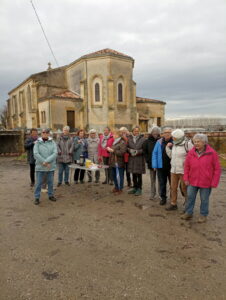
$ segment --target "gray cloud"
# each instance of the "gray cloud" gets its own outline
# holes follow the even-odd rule
[[[226,44],[226,20],[225,16],[226,2],[222,0],[208,0],[204,1],[192,0],[163,0],[159,1],[111,0],[106,1],[102,0],[95,1],[89,0],[78,1],[72,0],[33,0],[60,65],[65,65],[85,54],[107,47],[129,54],[135,58],[134,78],[137,83],[137,94],[141,96],[160,99],[167,101],[166,112],[167,116],[180,115],[195,115],[199,114],[220,115],[226,111],[226,58],[225,54]],[[29,0],[17,0],[13,1],[1,0],[0,13],[0,55],[1,59],[0,70],[1,79],[0,84],[0,105],[7,99],[7,92],[33,73],[46,70],[48,61],[54,62],[43,36]]]

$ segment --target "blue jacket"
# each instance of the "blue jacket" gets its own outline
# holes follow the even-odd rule
[[[36,142],[35,144],[33,154],[34,152],[34,157],[36,161],[36,165],[35,170],[38,171],[45,171],[43,172],[51,171],[55,170],[56,166],[57,148],[56,144],[51,137],[50,139],[49,137],[48,141],[44,142],[42,138],[39,138]],[[50,164],[50,168],[43,166],[43,162],[46,162]]]
[[[78,160],[80,159],[80,155],[82,155],[82,153],[85,157],[86,159],[88,156],[87,148],[88,146],[87,139],[83,139],[83,143],[79,143],[77,142],[81,139],[79,137],[75,137],[74,140],[74,148],[73,157],[74,161]]]
[[[156,142],[154,149],[152,153],[152,168],[161,168],[163,167],[162,158],[162,138]]]
[[[152,153],[152,168],[159,169],[164,167],[168,167],[168,163],[170,167],[170,162],[168,157],[166,153],[165,156],[166,158],[167,156],[167,163],[165,158],[164,164],[163,162],[163,151],[166,144],[170,142],[171,143],[173,142],[172,138],[167,142],[166,143],[163,137],[156,142],[154,149]],[[164,142],[164,146],[163,144]]]

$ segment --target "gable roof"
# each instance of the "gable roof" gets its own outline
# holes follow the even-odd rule
[[[147,98],[140,97],[136,97],[136,102],[139,103],[152,103],[161,104],[165,105],[166,103],[166,102],[159,100]]]
[[[74,61],[68,65],[68,67],[81,60],[86,59],[101,57],[106,56],[111,56],[115,57],[122,58],[129,60],[131,60],[133,63],[134,66],[134,59],[130,56],[112,49],[108,48],[104,48],[106,49],[99,50],[95,52],[90,53],[82,56]]]

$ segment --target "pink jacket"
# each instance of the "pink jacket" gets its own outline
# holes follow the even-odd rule
[[[184,181],[188,181],[190,185],[202,188],[206,188],[217,187],[219,183],[221,172],[221,170],[218,155],[214,149],[213,150],[208,144],[204,153],[199,157],[195,150],[196,150],[194,146],[188,153],[185,161],[184,170]]]
[[[107,142],[106,148],[103,148],[102,145],[103,135],[100,136],[100,142],[98,148],[98,156],[101,157],[109,157],[110,155],[110,154],[106,149],[107,147],[111,147],[114,141],[113,135],[111,134]]]

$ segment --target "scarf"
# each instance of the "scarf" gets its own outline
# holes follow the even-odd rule
[[[103,135],[103,138],[101,144],[102,148],[106,148],[108,139],[111,137],[111,133],[110,133],[106,136],[107,135]]]
[[[137,140],[139,139],[140,135],[135,136],[132,134],[133,141],[136,145]]]
[[[182,143],[185,139],[184,135],[182,138],[174,140],[173,143],[173,144],[178,145]]]
[[[117,138],[116,138],[113,143],[113,145],[117,144],[121,139],[121,137]]]

